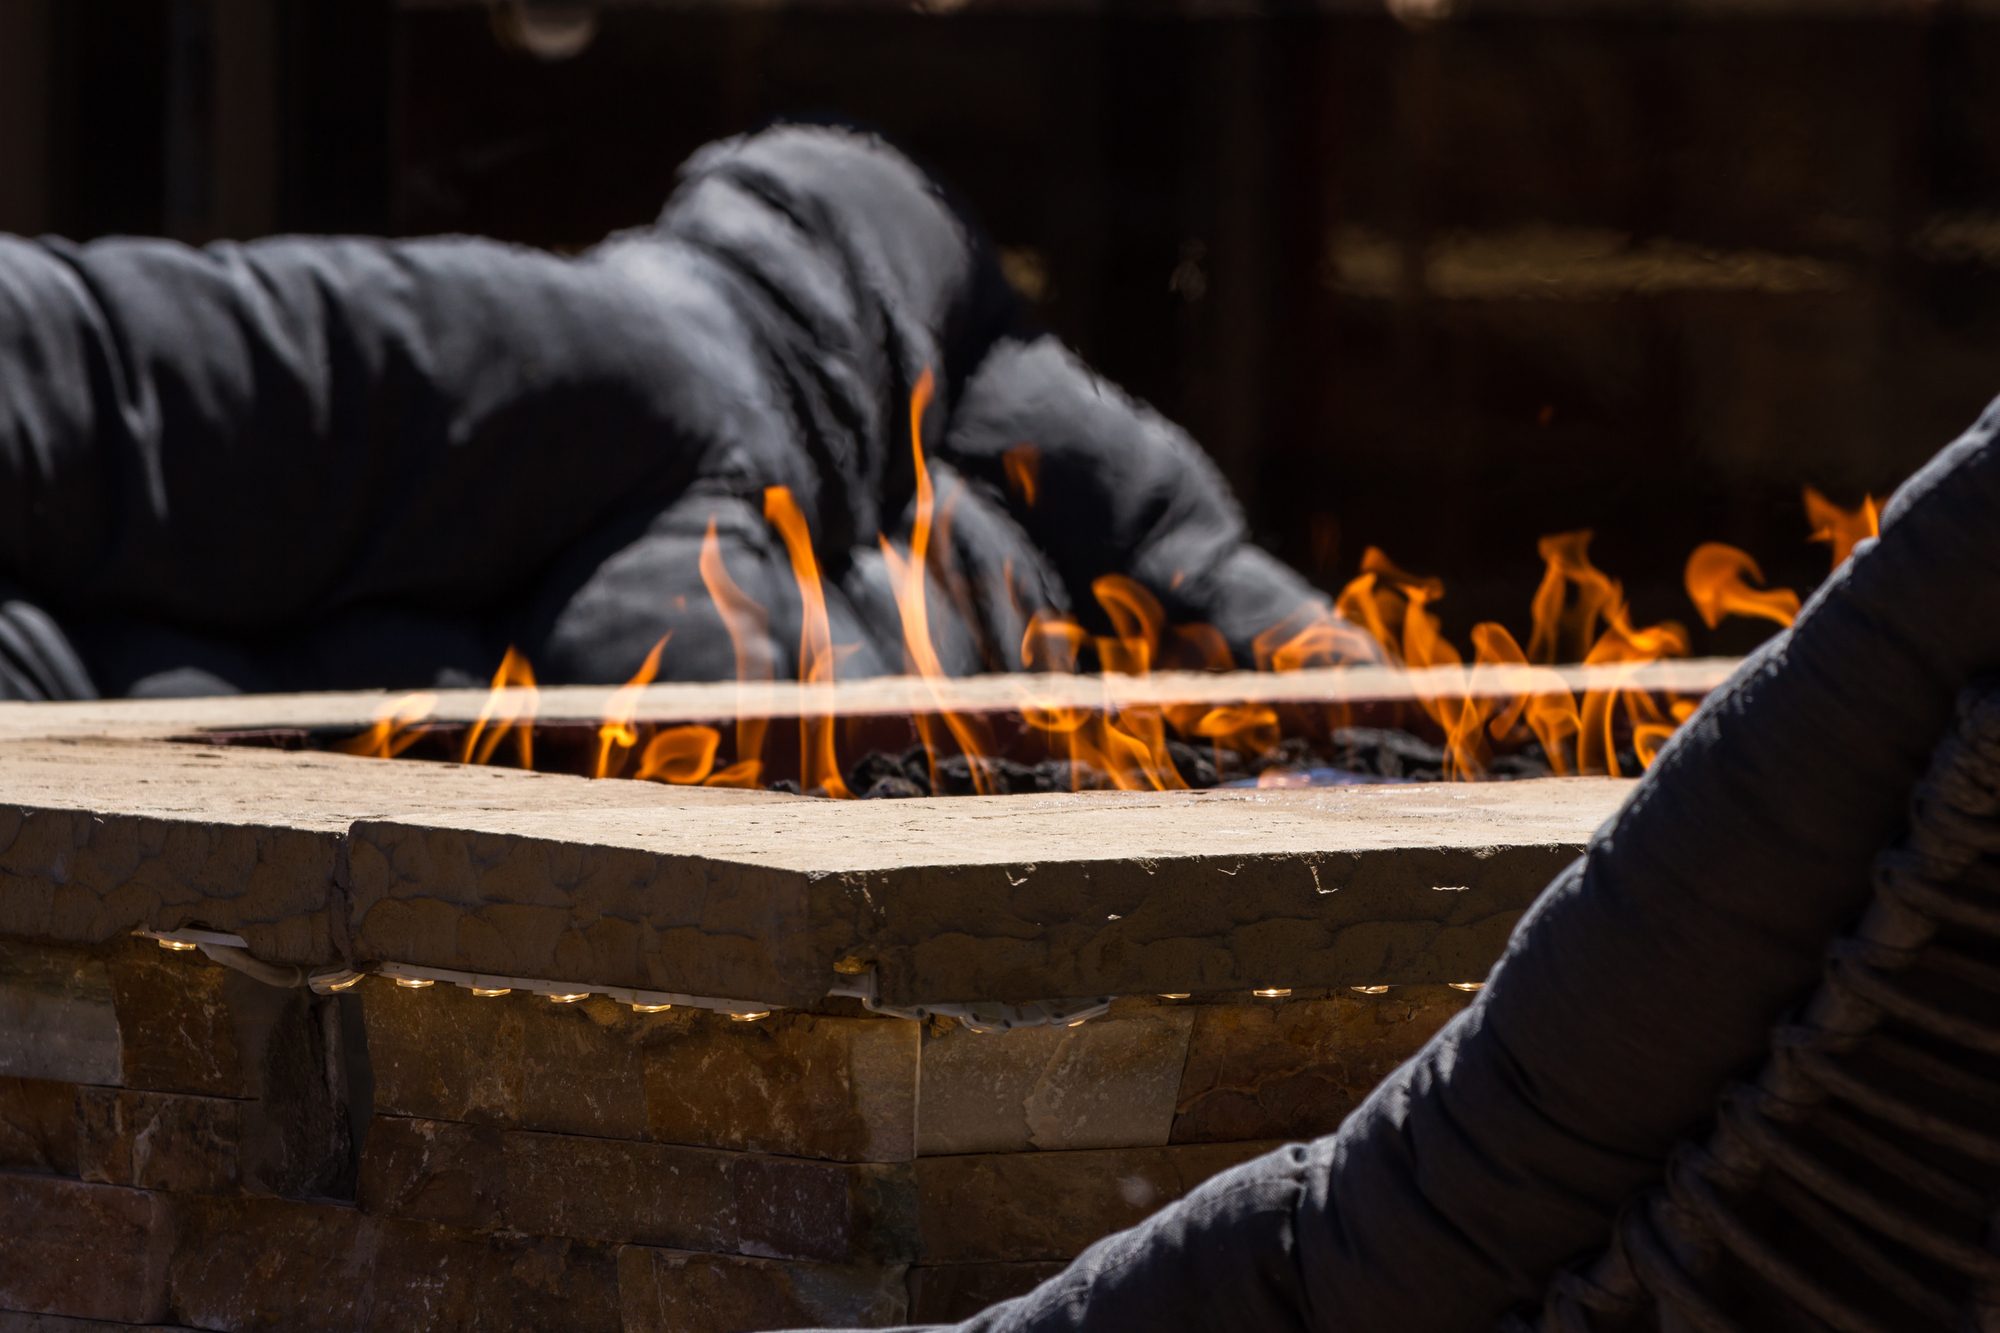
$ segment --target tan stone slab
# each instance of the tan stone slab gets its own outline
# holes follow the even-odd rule
[[[685,808],[784,801],[782,796],[703,789],[667,789],[641,782],[595,783],[563,776],[429,763],[391,763],[337,755],[99,737],[0,743],[0,935],[96,944],[137,928],[172,929],[195,924],[244,936],[258,956],[274,961],[320,965],[344,957],[346,920],[337,907],[349,829],[359,820],[388,817],[423,820],[449,813],[552,807],[576,815],[604,809],[649,810],[660,821]]]
[[[841,803],[797,799],[744,807],[690,806],[663,821],[657,809],[458,811],[416,821],[363,821],[353,828],[351,856],[355,952],[473,971],[583,979],[802,1006],[824,993],[839,958],[873,965],[882,1000],[898,1004],[1478,979],[1492,965],[1520,912],[1613,811],[1630,784],[1612,779],[1549,779],[1536,782],[1131,794],[1099,793]]]
[[[1606,779],[1305,790],[1069,794],[845,803],[431,764],[98,738],[0,741],[0,934],[90,944],[133,929],[202,925],[243,935],[260,958],[314,964],[355,959],[802,1006],[826,994],[836,959],[872,965],[880,999],[898,1005],[1379,982],[1433,982],[1482,976],[1526,903],[1613,810],[1630,784]]]

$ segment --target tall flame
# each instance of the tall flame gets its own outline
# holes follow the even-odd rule
[[[926,683],[937,706],[935,714],[919,713],[913,718],[926,753],[932,790],[939,791],[939,741],[935,727],[941,721],[968,761],[970,779],[976,794],[990,794],[994,789],[987,765],[995,747],[984,724],[945,705],[938,683],[946,678],[931,635],[928,601],[928,579],[936,501],[922,440],[922,421],[935,392],[933,373],[926,367],[915,382],[909,405],[909,431],[915,484],[913,525],[907,557],[898,553],[886,535],[878,537],[898,611],[906,657],[915,674]]]
[[[787,487],[773,486],[765,491],[765,518],[777,529],[784,543],[800,593],[802,608],[799,678],[805,684],[831,683],[835,676],[835,663],[823,586],[806,521]],[[836,759],[833,715],[815,703],[800,708],[801,786],[808,791],[818,787],[834,798],[852,798]]]

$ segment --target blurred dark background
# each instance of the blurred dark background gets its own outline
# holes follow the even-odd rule
[[[1541,532],[1594,526],[1598,563],[1626,580],[1641,618],[1691,618],[1678,584],[1686,551],[1705,538],[1737,542],[1802,591],[1825,574],[1825,548],[1807,545],[1798,488],[1811,481],[1845,504],[1889,489],[1968,423],[2000,385],[2000,23],[1969,6],[1848,0],[1525,0],[1507,5],[1219,0],[743,0],[610,0],[594,7],[456,0],[0,0],[0,231],[163,234],[196,242],[280,231],[477,232],[547,247],[581,247],[657,212],[678,161],[702,142],[786,115],[850,118],[884,130],[944,178],[981,217],[1049,323],[1109,376],[1190,428],[1229,474],[1264,542],[1329,587],[1350,576],[1365,544],[1448,581],[1450,618],[1524,620]],[[1705,650],[1739,649],[1761,633],[1749,625],[1696,639]]]

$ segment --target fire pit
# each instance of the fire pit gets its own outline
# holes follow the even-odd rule
[[[498,1299],[529,1324],[679,1331],[954,1318],[1031,1286],[1088,1244],[1275,1142],[1325,1133],[1476,992],[1525,907],[1619,804],[1628,780],[1734,662],[1688,658],[1678,625],[1639,626],[1573,534],[1549,539],[1527,646],[1490,624],[1453,649],[1429,608],[1440,590],[1372,553],[1330,617],[1273,626],[1253,672],[1217,670],[1199,626],[1172,626],[1136,585],[1099,581],[1109,634],[1038,616],[1023,645],[1031,674],[947,679],[935,668],[919,594],[901,607],[913,676],[839,681],[809,558],[796,561],[804,625],[794,682],[761,669],[724,570],[703,568],[738,651],[737,681],[655,685],[665,643],[622,688],[537,688],[527,660],[509,652],[489,690],[0,707],[0,1002],[0,1201],[19,1262],[0,1272],[0,1308],[130,1322],[349,1328],[377,1317],[451,1323]],[[1696,610],[1788,622],[1799,604],[1732,547],[1702,547],[1687,568]],[[1839,549],[1873,519],[1827,509],[1827,539]],[[1377,661],[1341,660],[1357,624]],[[926,569],[920,543],[893,568]]]
[[[226,1328],[273,1316],[303,1327],[353,1327],[370,1308],[446,1318],[499,1298],[573,1327],[707,1329],[952,1316],[1030,1284],[1086,1244],[1276,1140],[1324,1131],[1463,1003],[1532,896],[1616,805],[1621,779],[828,801],[768,793],[213,743],[366,735],[383,699],[330,696],[0,708],[0,1001],[14,1017],[0,1043],[0,1179],[17,1263],[0,1273],[0,1308]],[[919,680],[766,687],[772,728],[818,713],[902,719]],[[634,701],[634,726],[737,717],[738,686],[656,687]],[[611,692],[545,690],[538,724],[595,736]],[[950,707],[998,719],[1040,681],[955,685]],[[1325,682],[1206,677],[1212,697],[1283,702]],[[474,725],[493,700],[477,691],[434,701],[438,726]],[[1135,678],[1070,686],[1125,704],[1178,683]],[[1380,703],[1384,676],[1345,678],[1358,708]],[[1673,688],[1694,689],[1719,666],[1678,666]]]
[[[1633,774],[1734,662],[1690,659],[1678,625],[1641,626],[1584,555],[1587,533],[1549,538],[1528,644],[1484,624],[1461,653],[1428,608],[1441,590],[1371,552],[1337,606],[1261,637],[1258,672],[1223,670],[1201,626],[1173,626],[1135,583],[1098,581],[1109,634],[1038,614],[1022,644],[1027,675],[945,678],[927,636],[919,540],[886,548],[913,676],[840,681],[808,546],[792,541],[803,620],[797,681],[759,666],[749,608],[713,560],[702,571],[739,654],[735,682],[657,685],[665,641],[622,688],[537,688],[529,662],[510,651],[488,690],[0,707],[0,1009],[0,1202],[15,1263],[0,1270],[0,1309],[214,1328],[464,1322],[497,1299],[527,1324],[679,1331],[954,1318],[1032,1285],[1088,1244],[1275,1142],[1325,1133],[1476,992],[1523,909],[1618,805]],[[1732,547],[1702,547],[1687,568],[1697,611],[1788,621],[1799,604]],[[1344,661],[1360,625],[1373,662]],[[783,495],[766,512],[789,531]]]

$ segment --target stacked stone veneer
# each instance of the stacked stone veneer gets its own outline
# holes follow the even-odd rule
[[[135,940],[88,952],[0,941],[0,1332],[136,1325],[212,1329],[532,1328],[685,1332],[949,1319],[1031,1286],[1085,1246],[1275,1142],[1324,1132],[1466,1000],[1448,988],[1122,1002],[1088,1025],[991,1035],[876,1016],[841,1002],[746,1023],[683,1008],[646,1016],[599,998],[568,1006],[523,994],[484,999],[445,985],[409,991],[377,977],[334,999],[272,988],[202,959]]]

